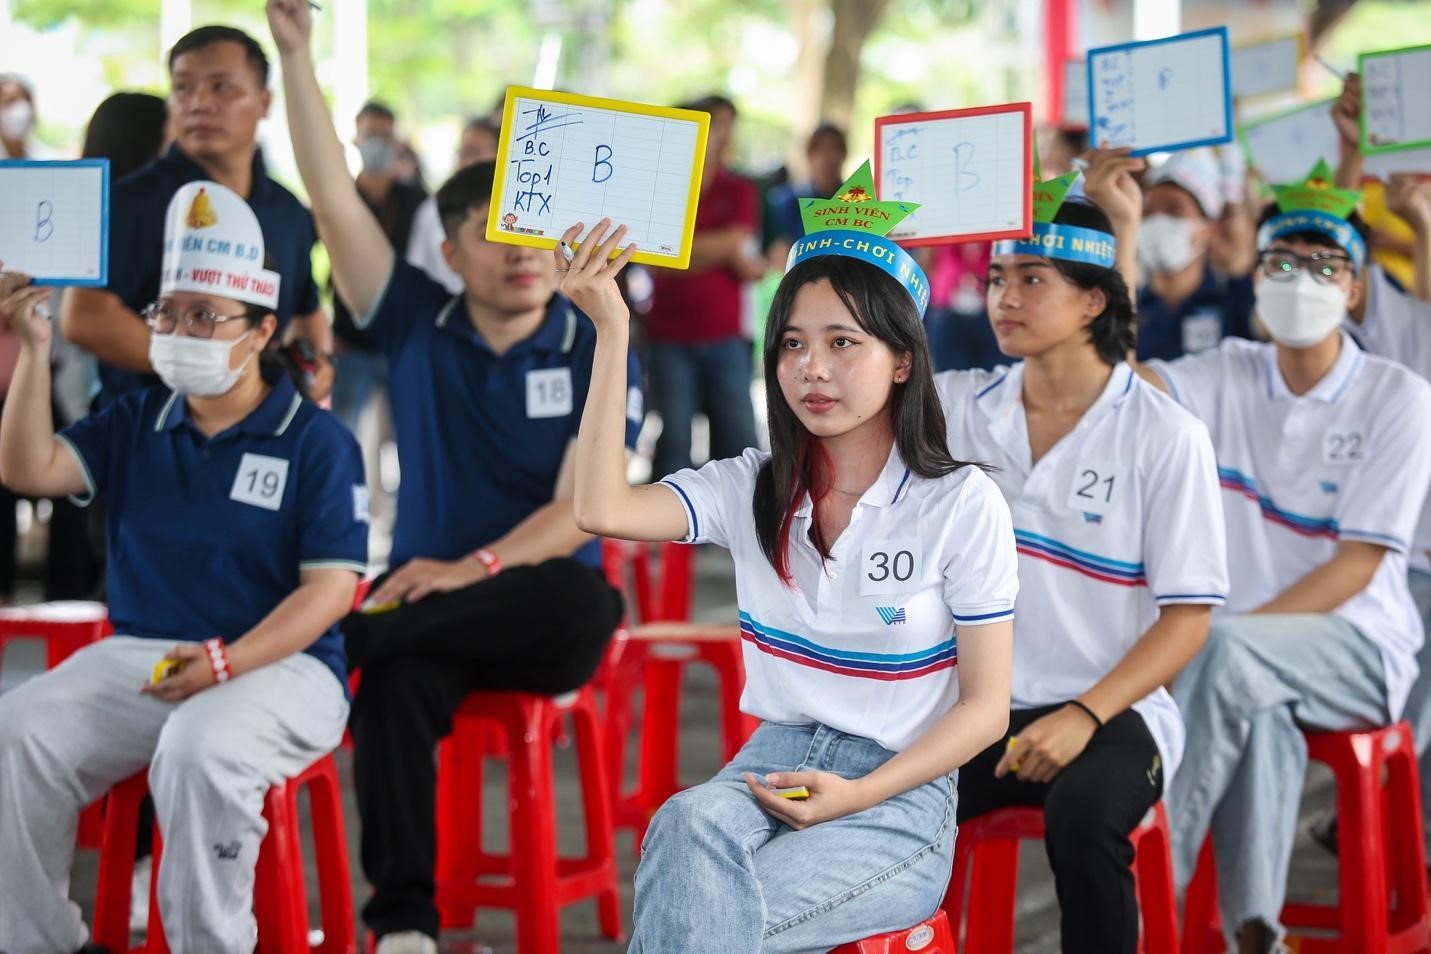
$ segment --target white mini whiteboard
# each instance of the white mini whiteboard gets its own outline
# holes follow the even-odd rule
[[[1294,92],[1298,87],[1298,71],[1302,55],[1302,41],[1299,33],[1233,48],[1230,63],[1233,95],[1238,98],[1248,98],[1275,93]]]
[[[1365,155],[1431,146],[1431,45],[1422,47],[1361,54],[1359,60],[1363,91],[1361,137],[1361,148]]]
[[[1256,169],[1262,181],[1268,184],[1281,184],[1302,181],[1320,158],[1335,166],[1339,157],[1340,137],[1330,113],[1335,100],[1328,99],[1263,119],[1247,122],[1242,126],[1241,138],[1248,157],[1249,165]]]
[[[1023,237],[1031,232],[1032,173],[1031,104],[1026,102],[969,109],[891,115],[876,119],[876,190],[881,200],[918,202],[920,207],[888,233],[888,237],[905,245],[917,246]]]
[[[1136,42],[1089,50],[1088,57],[1090,140],[1093,145],[1116,147],[1131,146],[1133,156],[1229,142],[1234,134],[1227,35],[1225,26],[1158,40]]]
[[[1425,176],[1431,176],[1431,147],[1426,148],[1402,150],[1366,156],[1363,165],[1363,179],[1374,178],[1386,180],[1393,174],[1402,173],[1415,173]]]
[[[710,119],[709,114],[529,88],[508,87],[486,234],[488,240],[553,249],[567,229],[580,221],[589,229],[605,216],[628,228],[627,240],[637,244],[636,262],[679,268],[688,267]]]
[[[0,160],[0,257],[6,271],[25,272],[36,282],[51,285],[105,286],[108,281],[109,162],[106,158],[68,161]]]
[[[1087,70],[1086,62],[1082,60],[1069,60],[1064,63],[1062,110],[1060,128],[1074,130],[1087,129],[1089,120],[1088,110],[1089,106]]]

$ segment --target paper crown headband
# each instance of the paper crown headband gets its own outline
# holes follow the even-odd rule
[[[913,203],[877,200],[870,164],[867,160],[829,199],[819,198],[801,200],[801,217],[807,234],[793,244],[788,258],[786,272],[804,260],[827,255],[841,255],[874,265],[893,277],[913,298],[922,316],[927,306],[930,292],[927,278],[912,257],[894,242],[884,236],[919,206]]]
[[[1257,243],[1259,249],[1265,249],[1278,237],[1301,232],[1311,232],[1324,235],[1346,251],[1360,271],[1366,259],[1366,244],[1349,219],[1361,198],[1360,190],[1347,190],[1334,187],[1332,173],[1325,161],[1319,159],[1316,165],[1302,182],[1272,186],[1279,211],[1258,230]]]
[[[197,181],[182,186],[172,197],[166,214],[160,289],[161,294],[180,291],[214,295],[272,309],[277,307],[281,276],[264,268],[265,244],[261,228],[251,207],[229,188],[211,181]]]
[[[994,243],[993,255],[1024,254],[1113,268],[1116,263],[1116,242],[1113,235],[1104,231],[1052,222],[1068,192],[1080,174],[1077,170],[1035,184],[1033,192],[1033,232],[1029,238],[1004,240]]]

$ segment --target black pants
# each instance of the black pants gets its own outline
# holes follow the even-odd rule
[[[957,819],[962,822],[1003,807],[1043,807],[1045,815],[1045,844],[1060,904],[1062,949],[1067,954],[1135,954],[1137,943],[1139,916],[1131,867],[1135,855],[1128,836],[1161,796],[1163,784],[1161,760],[1155,742],[1141,715],[1130,709],[1113,718],[1093,736],[1082,754],[1046,784],[1025,782],[1010,774],[997,780],[992,772],[1006,749],[1006,738],[982,752],[959,770]],[[1008,735],[1017,735],[1029,724],[1061,707],[1054,706],[1012,711]]]
[[[508,689],[558,695],[583,685],[595,673],[622,614],[622,598],[596,571],[572,559],[554,559],[536,566],[513,566],[494,578],[451,593],[431,595],[413,605],[375,616],[351,615],[343,624],[351,665],[362,667],[362,676],[351,714],[356,792],[362,823],[360,859],[375,892],[363,911],[364,921],[378,936],[407,929],[438,935],[438,913],[434,901],[436,744],[451,731],[453,714],[470,691]]]

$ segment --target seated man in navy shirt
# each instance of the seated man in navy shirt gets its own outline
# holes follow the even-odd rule
[[[480,162],[459,171],[437,192],[446,259],[465,284],[457,297],[397,256],[345,171],[343,152],[316,79],[309,49],[311,14],[305,0],[269,0],[268,16],[281,57],[287,109],[298,164],[333,264],[334,282],[363,329],[386,355],[401,474],[390,574],[376,584],[364,612],[343,622],[351,664],[363,666],[352,719],[364,870],[375,890],[363,913],[382,954],[435,952],[439,921],[434,901],[436,742],[450,731],[452,714],[469,693],[480,690],[520,690],[557,694],[580,686],[594,674],[621,615],[621,598],[601,576],[599,542],[577,528],[573,511],[575,438],[589,382],[596,330],[589,320],[557,293],[551,252],[486,241],[485,226],[493,183],[494,163]],[[642,418],[640,392],[632,389],[627,402],[629,446]]]
[[[187,182],[215,180],[245,198],[260,222],[268,253],[284,278],[274,313],[279,324],[274,344],[283,341],[289,325],[307,344],[317,365],[307,394],[315,400],[325,399],[333,386],[332,334],[311,273],[310,256],[315,237],[311,216],[298,199],[268,176],[256,139],[258,124],[267,114],[272,96],[267,88],[269,64],[260,46],[244,32],[227,26],[204,26],[182,37],[169,52],[170,116],[176,141],[165,155],[113,185],[109,220],[110,280],[107,289],[68,289],[61,302],[61,329],[66,339],[93,353],[100,360],[101,407],[129,390],[156,384],[148,354],[149,332],[138,312],[158,296],[164,228],[163,212],[173,194]]]
[[[1222,215],[1247,215],[1241,208],[1227,205],[1220,190],[1222,171],[1212,150],[1203,148],[1176,153],[1147,176],[1143,220],[1138,237],[1138,262],[1147,282],[1138,293],[1137,357],[1141,360],[1159,359],[1170,360],[1216,346],[1226,336],[1252,338],[1251,317],[1253,302],[1251,274],[1254,258],[1250,255],[1239,256],[1235,275],[1216,272],[1209,258]]]
[[[266,268],[260,224],[242,198],[218,183],[202,181],[182,186],[172,197],[159,298],[147,310],[150,360],[167,388],[133,391],[55,435],[50,410],[50,321],[35,308],[48,290],[31,288],[25,275],[0,274],[0,317],[16,330],[23,345],[0,425],[0,476],[15,492],[85,501],[106,494],[110,619],[116,635],[81,649],[60,665],[0,697],[0,949],[15,954],[85,951],[86,929],[67,891],[78,813],[116,783],[148,767],[148,780],[166,849],[158,880],[158,905],[172,950],[234,954],[252,952],[256,928],[252,911],[255,865],[264,834],[263,795],[272,783],[296,775],[339,743],[348,712],[343,642],[337,624],[351,607],[358,578],[366,570],[367,496],[357,442],[333,416],[300,398],[288,377],[264,378],[258,357],[274,334],[281,277]]]

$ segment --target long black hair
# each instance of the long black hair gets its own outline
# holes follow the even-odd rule
[[[1101,360],[1111,366],[1123,361],[1136,342],[1136,315],[1130,291],[1121,273],[1116,269],[1085,263],[1067,261],[1059,258],[1050,258],[1049,263],[1064,277],[1082,290],[1102,289],[1106,300],[1105,309],[1088,325],[1088,333]],[[1072,200],[1064,203],[1052,219],[1054,223],[1085,228],[1112,234],[1113,226],[1106,214],[1098,206],[1086,201]]]
[[[83,158],[109,158],[111,181],[117,181],[158,158],[163,148],[168,115],[166,102],[159,97],[140,92],[118,92],[109,96],[95,110],[86,129],[82,154]]]
[[[908,380],[893,384],[890,401],[895,446],[911,473],[930,480],[942,477],[967,464],[952,457],[947,446],[944,414],[934,386],[934,370],[923,325],[912,296],[892,277],[874,265],[844,256],[826,255],[801,262],[785,275],[775,294],[767,321],[764,348],[765,377],[772,385],[767,410],[772,454],[757,475],[753,503],[754,527],[763,552],[783,581],[791,581],[788,545],[794,515],[806,493],[817,510],[831,488],[834,477],[828,453],[800,421],[776,386],[782,341],[798,291],[807,284],[827,280],[861,329],[889,346],[897,355],[908,352],[912,357]],[[810,535],[822,557],[828,559],[831,550],[816,520]]]

